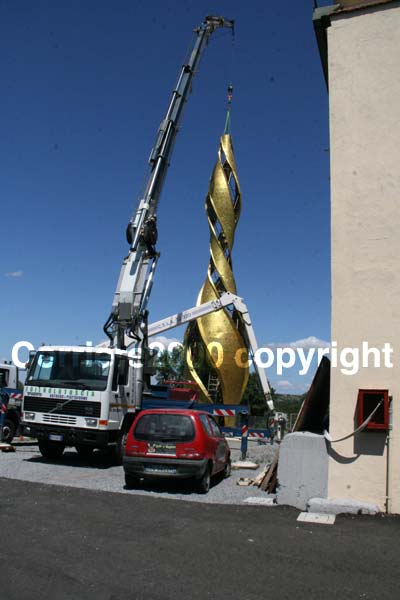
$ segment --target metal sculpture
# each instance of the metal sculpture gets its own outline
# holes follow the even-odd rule
[[[199,318],[188,326],[185,335],[185,343],[186,359],[190,375],[199,385],[203,401],[236,404],[240,402],[248,381],[247,355],[248,351],[242,329],[241,317],[233,311],[226,309]],[[214,300],[226,292],[237,293],[232,266],[232,253],[235,231],[241,211],[241,194],[230,132],[230,107],[232,96],[232,86],[228,87],[228,110],[224,133],[221,137],[218,152],[218,158],[211,177],[205,204],[210,233],[210,257],[207,276],[198,296],[197,305]]]

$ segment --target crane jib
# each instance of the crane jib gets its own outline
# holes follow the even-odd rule
[[[123,260],[113,301],[111,314],[104,326],[104,331],[108,336],[112,346],[116,343],[118,347],[123,347],[126,332],[137,340],[142,340],[147,334],[142,332],[145,328],[145,313],[151,290],[156,261],[159,255],[155,248],[157,233],[156,213],[159,199],[172,154],[174,143],[185,104],[191,91],[192,83],[203,51],[211,34],[217,29],[223,27],[231,28],[233,33],[234,22],[218,16],[207,16],[202,24],[195,30],[196,38],[188,62],[182,66],[164,118],[161,122],[149,157],[150,171],[143,196],[136,211],[128,225],[126,235],[130,248],[128,256]]]

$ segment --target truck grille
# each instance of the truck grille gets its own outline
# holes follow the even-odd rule
[[[75,425],[77,420],[76,417],[72,416],[67,416],[48,414],[44,414],[43,417],[43,422],[48,423],[56,424],[69,425]]]
[[[101,409],[101,403],[82,400],[70,400],[72,401],[58,399],[29,396],[25,396],[23,403],[24,403],[24,411],[29,411],[45,413],[52,411],[51,414],[58,415],[68,415],[88,417],[100,417]],[[62,405],[66,402],[65,406]]]

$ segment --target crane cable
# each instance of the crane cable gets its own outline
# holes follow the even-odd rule
[[[224,130],[224,135],[229,134],[230,134],[231,129],[230,124],[230,115],[232,98],[233,92],[233,88],[232,84],[228,84],[228,101],[227,112]]]
[[[224,135],[231,133],[231,107],[233,92],[233,87],[232,83],[229,83],[227,91],[227,97],[228,101],[227,108],[227,112],[224,130]],[[235,39],[235,32],[233,27],[232,30],[232,38],[231,53],[229,70],[230,72],[230,76],[229,78],[232,82],[232,78],[234,66],[235,44],[234,45]]]

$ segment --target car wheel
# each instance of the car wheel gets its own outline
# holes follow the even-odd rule
[[[82,444],[81,446],[80,444],[75,446],[76,450],[80,457],[85,458],[89,458],[93,455],[94,447],[87,445]]]
[[[6,419],[3,426],[2,435],[2,441],[6,443],[11,443],[12,439],[14,438],[15,432],[15,427],[14,423],[10,419]]]
[[[211,478],[211,466],[207,465],[206,469],[203,475],[197,484],[197,491],[202,494],[207,494],[210,488]]]
[[[139,482],[139,478],[131,474],[127,473],[125,473],[125,482],[126,488],[131,489],[132,489],[138,486]]]
[[[41,453],[44,458],[52,459],[56,459],[61,457],[63,453],[65,448],[65,444],[58,442],[51,441],[47,440],[39,440],[38,445],[39,445],[39,449]]]
[[[231,474],[231,459],[229,456],[223,471],[223,476],[224,478],[228,478]]]

